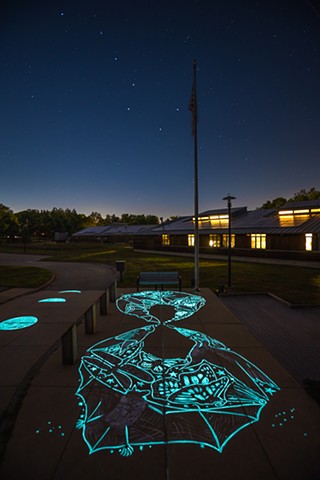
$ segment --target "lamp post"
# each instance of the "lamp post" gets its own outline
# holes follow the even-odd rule
[[[228,212],[228,287],[231,287],[231,209],[232,205],[231,200],[233,200],[237,198],[232,196],[231,196],[230,192],[226,197],[223,198],[223,200],[227,200]]]

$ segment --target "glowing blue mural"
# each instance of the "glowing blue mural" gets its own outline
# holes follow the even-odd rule
[[[246,426],[257,421],[270,396],[280,388],[257,367],[242,356],[232,351],[222,343],[199,331],[177,327],[175,323],[196,313],[206,303],[202,296],[179,292],[145,291],[124,295],[116,301],[118,309],[125,314],[143,319],[148,324],[107,339],[89,348],[86,355],[82,357],[79,369],[80,383],[76,394],[80,399],[82,410],[77,426],[81,431],[90,453],[105,449],[111,452],[118,451],[120,455],[127,456],[134,452],[134,447],[141,449],[147,446],[168,443],[191,443],[212,448],[221,453],[229,440]],[[185,358],[160,358],[144,350],[145,341],[162,323],[150,310],[156,305],[166,305],[174,308],[174,317],[163,322],[162,325],[189,339],[192,345]]]
[[[15,330],[26,328],[27,328],[38,322],[38,318],[34,316],[18,316],[20,317],[16,317],[5,320],[1,322],[0,323],[0,330],[4,331]]]

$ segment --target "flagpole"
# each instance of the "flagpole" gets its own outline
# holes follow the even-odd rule
[[[193,92],[194,98],[193,125],[194,147],[194,216],[195,218],[194,227],[194,289],[195,291],[199,291],[199,226],[198,191],[198,156],[197,133],[197,125],[198,121],[197,114],[197,100],[196,77],[196,72],[197,66],[195,58],[193,61]]]

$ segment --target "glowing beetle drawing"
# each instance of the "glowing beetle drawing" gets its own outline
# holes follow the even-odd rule
[[[245,427],[259,420],[261,412],[270,396],[280,388],[257,367],[242,356],[232,351],[222,343],[199,331],[177,327],[175,323],[194,314],[205,304],[205,299],[198,295],[167,291],[145,291],[124,295],[117,300],[117,307],[123,313],[143,319],[148,325],[125,332],[100,342],[88,349],[87,354],[82,357],[79,369],[80,384],[76,394],[81,400],[82,413],[77,423],[91,454],[100,450],[107,449],[112,453],[117,450],[123,456],[131,455],[135,448],[167,443],[192,443],[213,448],[221,452],[229,440]],[[161,325],[161,321],[149,311],[156,305],[165,305],[173,307],[175,311],[174,317],[163,322],[163,326],[174,330],[181,335],[188,338],[193,344],[185,358],[160,358],[144,350],[146,339]]]

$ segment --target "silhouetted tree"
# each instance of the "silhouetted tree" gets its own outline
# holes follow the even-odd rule
[[[4,238],[11,237],[11,238],[18,233],[19,227],[17,219],[13,211],[8,207],[3,204],[0,204],[0,238]]]
[[[293,198],[292,198],[288,200],[289,202],[294,201],[301,201],[316,200],[320,199],[320,191],[316,190],[313,186],[309,191],[307,191],[304,189],[302,189],[294,194]]]
[[[284,205],[288,201],[283,197],[278,197],[271,201],[269,200],[263,204],[260,208],[261,209],[275,209],[280,207]]]

